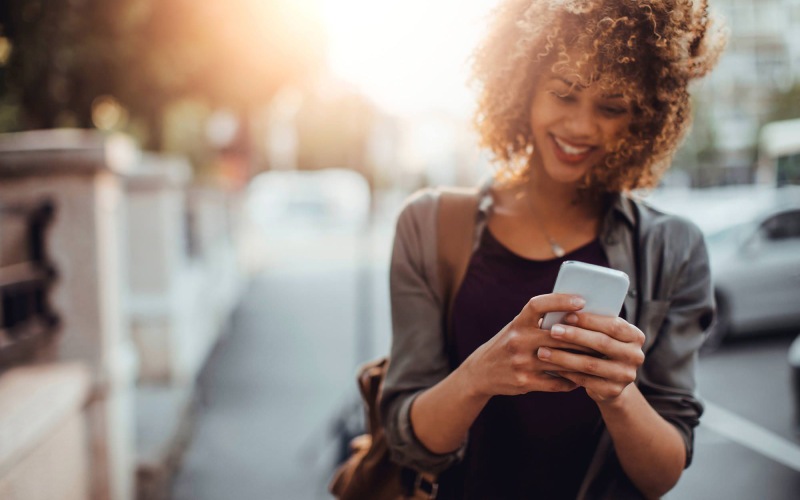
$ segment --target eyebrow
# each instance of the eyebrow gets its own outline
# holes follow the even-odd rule
[[[575,89],[578,91],[582,91],[583,89],[581,86],[577,85],[571,81],[561,76],[554,76],[553,75],[552,80],[556,80],[561,82],[565,84],[571,88],[571,89]]]
[[[565,84],[571,88],[579,92],[583,90],[583,88],[581,85],[577,85],[568,79],[561,76],[553,76],[552,79],[557,80]],[[619,99],[624,98],[624,95],[620,93],[615,93],[617,94],[605,95],[601,96],[606,99]]]

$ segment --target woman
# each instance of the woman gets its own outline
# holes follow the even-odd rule
[[[693,393],[696,353],[714,314],[706,250],[699,230],[687,221],[661,213],[628,197],[625,192],[656,185],[690,123],[688,84],[714,67],[726,37],[704,2],[615,0],[608,1],[508,0],[499,8],[486,40],[475,55],[475,77],[480,86],[477,126],[484,145],[495,154],[499,168],[494,181],[480,189],[472,256],[448,317],[436,278],[436,191],[425,191],[408,202],[398,221],[391,273],[393,324],[392,360],[382,393],[381,410],[394,461],[440,475],[439,498],[654,498],[672,489],[692,458],[693,433],[703,408]],[[582,313],[582,297],[550,293],[562,261],[578,260],[624,270],[632,282],[620,319]],[[571,311],[564,323],[546,331],[538,328],[543,315],[551,311]],[[443,332],[442,324],[451,324],[450,336]]]

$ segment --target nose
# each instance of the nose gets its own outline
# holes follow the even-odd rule
[[[588,106],[582,105],[572,109],[570,114],[566,117],[565,125],[566,131],[575,139],[579,139],[592,137],[597,131],[598,125],[595,119],[593,110]]]

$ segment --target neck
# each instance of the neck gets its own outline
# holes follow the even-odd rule
[[[567,224],[582,221],[599,219],[602,205],[596,200],[579,192],[577,184],[568,184],[556,182],[544,175],[537,175],[536,169],[531,169],[530,177],[524,188],[531,204],[537,214],[552,224]]]

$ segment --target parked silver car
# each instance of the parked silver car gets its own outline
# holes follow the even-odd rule
[[[706,349],[717,347],[727,336],[737,336],[788,328],[800,328],[800,187],[793,186],[775,190],[772,202],[759,211],[758,215],[741,222],[737,222],[736,206],[732,206],[728,219],[732,222],[726,227],[710,232],[706,235],[710,257],[718,310],[718,319],[706,343]]]

